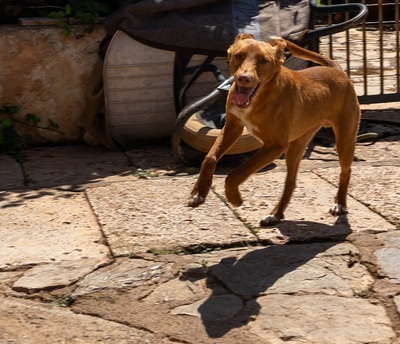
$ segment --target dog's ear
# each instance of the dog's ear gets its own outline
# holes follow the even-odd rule
[[[251,34],[247,34],[243,33],[245,34],[238,34],[235,39],[234,43],[231,45],[227,51],[228,59],[228,66],[232,56],[232,52],[234,44],[242,40],[249,39],[254,39],[255,37],[255,36]]]
[[[244,34],[238,34],[235,39],[234,43],[235,43],[241,40],[248,39],[254,39],[255,37],[254,35],[250,34],[242,33]]]
[[[236,43],[242,40],[249,39],[254,39],[254,36],[251,34],[238,34],[235,39],[234,43],[229,47],[227,51],[228,59],[228,64],[231,59],[233,46]]]
[[[287,45],[285,40],[282,38],[274,38],[268,43],[275,49],[276,59],[279,61],[283,63],[285,60],[285,49]]]

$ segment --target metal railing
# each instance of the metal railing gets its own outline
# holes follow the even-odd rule
[[[329,56],[341,65],[354,82],[360,103],[376,103],[400,101],[400,36],[399,32],[400,24],[400,0],[362,0],[361,2],[366,5],[369,11],[366,21],[358,27],[320,38],[319,51],[324,54]],[[333,25],[338,22],[348,20],[351,14],[345,13],[342,18],[339,14],[330,14],[317,18],[321,25]],[[328,0],[326,4],[333,4],[333,0]],[[350,1],[345,0],[346,4]]]

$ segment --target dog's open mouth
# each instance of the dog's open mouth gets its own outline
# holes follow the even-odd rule
[[[232,95],[231,96],[229,100],[230,102],[235,104],[240,108],[247,108],[249,105],[257,90],[258,86],[257,84],[256,86],[252,87],[247,87],[237,86],[236,89],[236,94]]]

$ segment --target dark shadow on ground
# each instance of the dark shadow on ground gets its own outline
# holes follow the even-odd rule
[[[336,225],[330,226],[313,222],[297,222],[292,224],[288,220],[280,229],[283,235],[289,236],[301,228],[306,231],[310,231],[310,238],[303,234],[305,241],[317,238],[319,234],[330,232],[335,239],[330,241],[326,238],[320,242],[308,243],[296,243],[288,245],[273,245],[260,249],[256,249],[238,258],[234,256],[222,259],[219,263],[209,267],[207,274],[207,286],[213,290],[212,294],[198,309],[207,334],[212,338],[220,338],[233,329],[243,327],[260,313],[260,306],[257,302],[257,298],[262,295],[282,277],[305,264],[319,254],[344,241],[347,236],[352,232],[350,226],[342,217],[341,219],[340,230]],[[227,305],[226,300],[230,306],[223,310],[219,305]],[[337,228],[339,233],[334,233]],[[221,302],[225,298],[225,303]]]
[[[26,150],[28,160],[25,164],[25,170],[31,181],[28,186],[23,185],[21,171],[17,163],[10,157],[6,155],[0,155],[0,202],[4,201],[6,206],[16,206],[31,197],[36,198],[47,195],[57,190],[76,192],[81,191],[90,184],[96,183],[110,176],[123,178],[129,176],[133,176],[139,171],[155,170],[159,169],[168,170],[179,170],[180,166],[173,158],[169,142],[159,143],[142,143],[135,148],[126,152],[114,151],[101,147],[94,147],[82,145],[32,147]],[[19,195],[19,200],[12,204],[8,204],[7,196],[11,193]]]

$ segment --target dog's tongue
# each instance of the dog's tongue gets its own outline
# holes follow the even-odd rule
[[[243,93],[238,93],[240,94],[232,95],[230,98],[230,102],[239,105],[244,105],[248,103],[249,102],[249,98]]]
[[[236,93],[236,94],[231,96],[230,98],[230,102],[239,105],[247,105],[250,101],[251,94],[254,92],[254,88],[243,87],[241,86],[237,86]]]

